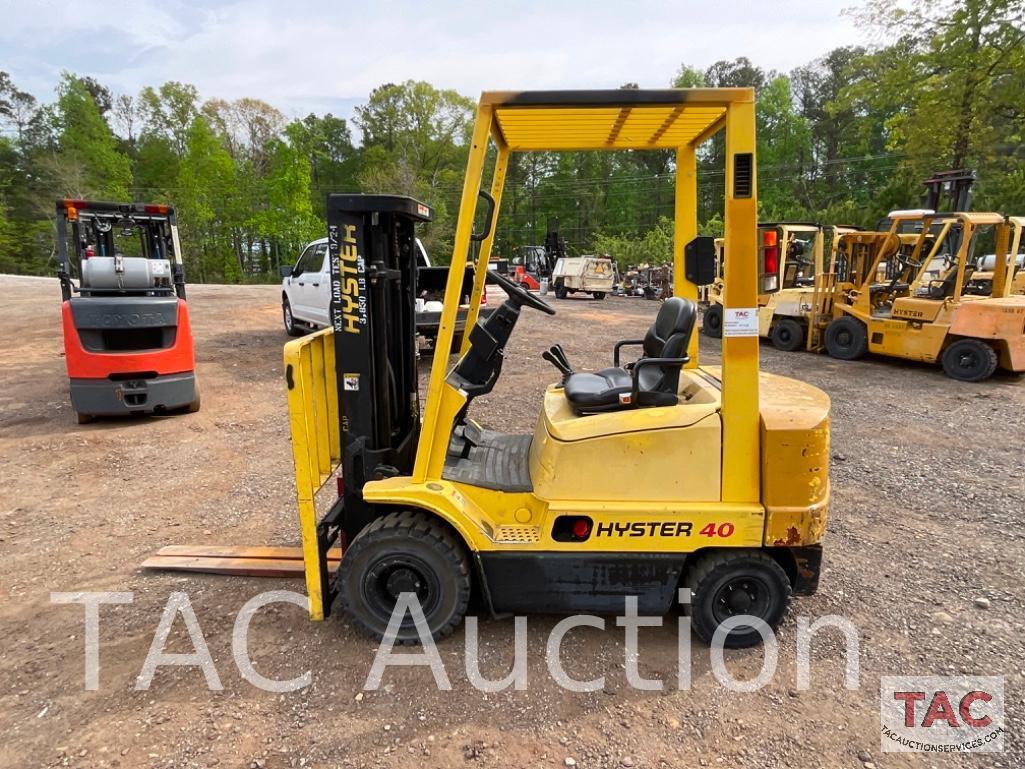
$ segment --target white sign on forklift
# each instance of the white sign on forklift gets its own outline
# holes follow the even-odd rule
[[[723,337],[755,337],[759,336],[758,319],[758,308],[725,308],[723,331]]]

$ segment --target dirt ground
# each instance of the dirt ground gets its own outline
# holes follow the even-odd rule
[[[298,580],[144,573],[137,565],[165,544],[295,544],[298,540],[281,352],[284,339],[275,287],[189,287],[204,405],[198,414],[76,425],[68,400],[55,280],[0,278],[0,735],[0,767],[563,767],[1021,767],[1025,663],[1025,521],[1025,381],[1004,375],[984,384],[957,384],[932,368],[869,360],[853,363],[762,347],[763,368],[818,384],[833,398],[833,502],[820,592],[796,600],[780,634],[779,669],[768,686],[748,694],[729,693],[713,678],[707,648],[694,641],[691,690],[677,690],[677,621],[641,631],[640,671],[665,681],[664,691],[637,691],[625,683],[623,629],[573,631],[564,648],[565,667],[577,678],[607,677],[603,690],[575,695],[558,687],[546,671],[543,648],[557,617],[530,617],[528,690],[481,694],[466,679],[461,631],[439,646],[453,689],[438,692],[427,668],[390,669],[380,690],[361,692],[376,650],[340,616],[312,624],[298,606],[268,606],[255,618],[249,644],[256,668],[267,677],[290,678],[311,670],[312,686],[286,695],[263,692],[242,678],[231,654],[231,630],[239,607],[264,589],[304,589]],[[954,673],[1005,676],[1008,732],[1004,754],[966,756],[880,753],[879,676]],[[657,308],[642,299],[559,301],[557,319],[524,310],[499,387],[472,413],[494,429],[531,431],[544,387],[557,373],[538,355],[559,340],[579,367],[608,365],[613,341],[641,334]],[[224,688],[211,692],[197,668],[160,668],[148,692],[134,690],[162,611],[174,590],[188,593]],[[860,630],[860,689],[843,688],[841,644],[834,633],[815,639],[812,689],[799,692],[795,682],[797,617],[848,616]],[[50,591],[131,591],[134,603],[101,608],[99,690],[84,691],[83,607],[51,604]],[[483,674],[504,677],[512,661],[513,622],[480,618]],[[761,649],[726,653],[727,665],[740,678],[758,673]],[[180,617],[169,650],[192,651]],[[716,362],[718,344],[702,338],[703,361]]]

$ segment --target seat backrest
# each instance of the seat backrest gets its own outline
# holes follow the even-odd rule
[[[697,316],[697,304],[691,300],[679,297],[670,297],[661,306],[654,323],[649,329],[645,337],[643,347],[645,357],[678,358],[685,358]],[[656,387],[658,391],[675,393],[678,387],[679,367],[662,367],[662,378]]]

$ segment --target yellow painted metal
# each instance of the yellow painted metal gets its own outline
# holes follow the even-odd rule
[[[463,336],[459,354],[464,354],[469,348],[469,331],[477,322],[490,259],[497,227],[492,226],[488,236],[481,242],[475,265],[474,283],[464,327],[466,331]],[[499,216],[503,190],[510,154],[509,150],[499,146],[490,190],[495,206],[494,217],[496,223]]]
[[[698,234],[697,213],[697,178],[696,147],[690,144],[676,149],[676,186],[674,212],[674,243],[673,247],[674,295],[683,297],[697,301],[699,297],[699,288],[687,279],[685,273],[684,252],[685,246]],[[689,361],[687,368],[696,368],[699,364],[699,340],[697,334],[692,334],[688,350]]]
[[[454,248],[444,298],[439,330],[435,346],[437,350],[451,350],[473,226],[488,141],[491,132],[492,108],[482,101],[477,111],[469,152],[454,241]],[[440,475],[451,429],[451,423],[440,422],[439,417],[445,390],[452,390],[444,382],[448,366],[448,356],[438,355],[433,360],[422,426],[417,448],[413,478],[420,483],[427,479],[429,471],[434,476]]]
[[[760,376],[762,384],[761,435],[763,457],[762,500],[766,508],[765,546],[789,546],[813,544],[820,541],[824,535],[829,506],[830,402],[825,393],[802,382],[762,372]]]
[[[757,336],[730,337],[724,322],[723,343],[723,430],[722,453],[723,457],[722,500],[735,502],[757,502],[760,497],[759,390],[759,341]],[[726,287],[724,309],[727,322],[732,309],[756,312],[758,291],[757,194],[757,172],[752,162],[751,196],[746,198],[737,197],[733,186],[735,155],[749,152],[753,161],[755,149],[754,97],[749,100],[733,104],[726,116],[726,142],[725,259],[724,278]]]
[[[296,493],[310,616],[314,621],[324,618],[323,592],[326,569],[322,569],[320,550],[317,533],[316,493],[331,476],[340,463],[340,443],[338,439],[338,396],[335,377],[332,329],[327,329],[289,343],[284,348],[284,363],[290,385],[287,393],[296,485]]]

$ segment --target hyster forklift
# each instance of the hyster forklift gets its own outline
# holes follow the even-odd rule
[[[777,275],[774,290],[761,292],[758,299],[758,324],[760,337],[769,339],[776,349],[787,352],[806,348],[808,339],[808,325],[815,289],[816,276],[824,269],[824,250],[827,236],[833,249],[843,234],[856,231],[855,227],[841,226],[824,227],[820,224],[801,222],[780,222],[759,224],[760,244],[769,273]],[[704,334],[713,338],[722,337],[723,309],[723,282],[721,265],[724,259],[724,250],[720,247],[718,259],[720,266],[716,279],[706,294],[708,306],[704,313],[702,328]]]
[[[1015,260],[1007,255],[1016,252],[1021,238],[1020,223],[996,213],[937,213],[926,210],[892,212],[889,216],[890,228],[887,232],[857,233],[842,238],[835,263],[820,278],[814,303],[816,323],[822,332],[822,344],[832,357],[850,361],[871,353],[941,365],[948,377],[973,383],[989,378],[999,366],[1011,372],[1025,372],[1025,296],[1010,296]],[[975,295],[964,292],[973,272],[973,250],[982,230],[991,227],[996,245],[994,281],[989,295]],[[941,268],[937,276],[929,272],[938,262]]]
[[[729,646],[757,644],[761,627],[778,625],[792,596],[817,589],[829,501],[829,399],[815,386],[758,371],[757,294],[774,289],[757,238],[754,91],[742,88],[484,93],[478,105],[460,206],[439,338],[440,349],[450,349],[459,292],[472,241],[476,241],[475,293],[481,293],[486,277],[499,283],[509,298],[479,324],[474,300],[456,361],[435,355],[424,405],[419,402],[414,341],[414,226],[431,218],[431,208],[408,198],[332,194],[327,201],[333,305],[331,328],[286,345],[285,361],[305,570],[311,618],[322,619],[336,602],[364,632],[381,639],[400,595],[415,593],[434,639],[449,635],[463,618],[473,590],[493,615],[523,612],[622,612],[626,597],[636,596],[641,613],[664,613],[678,603],[680,588],[690,588],[692,627],[707,642],[720,626]],[[644,338],[620,340],[609,351],[611,366],[595,371],[575,370],[558,341],[558,324],[550,324],[553,345],[541,355],[557,368],[557,381],[546,388],[532,435],[505,434],[488,429],[477,399],[495,388],[521,311],[556,313],[544,300],[487,268],[506,171],[512,151],[675,150],[677,175],[673,297],[663,302]],[[695,329],[697,289],[714,278],[713,239],[697,236],[696,147],[721,130],[725,132],[726,307],[721,367],[699,366]],[[340,463],[337,500],[319,521],[314,499]],[[420,637],[408,612],[398,628],[397,642],[414,644]],[[496,150],[490,194],[480,188],[490,140]],[[478,196],[487,202],[481,233],[473,233]]]
[[[194,346],[186,301],[185,280],[174,209],[164,205],[58,200],[56,206],[58,272],[61,288],[64,347],[72,404],[81,425],[98,416],[163,413],[181,409],[196,412],[201,405],[195,375]],[[72,271],[77,271],[78,285],[73,282]]]

